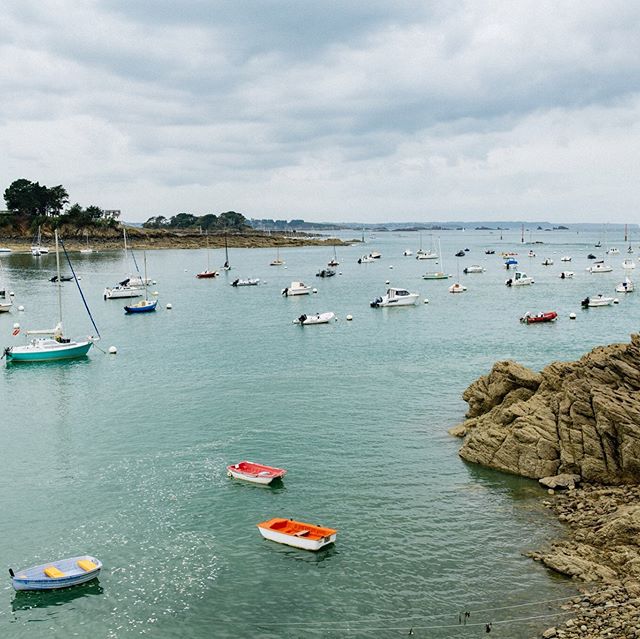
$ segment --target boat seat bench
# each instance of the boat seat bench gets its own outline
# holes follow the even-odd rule
[[[89,572],[97,568],[97,564],[89,560],[84,559],[86,560],[79,560],[76,562],[79,568],[80,568],[86,572]]]
[[[65,577],[66,576],[64,572],[60,571],[57,567],[53,566],[48,566],[43,571],[46,576],[53,579]]]
[[[302,537],[307,535],[311,533],[310,532],[309,530],[301,530],[293,534],[297,537]]]

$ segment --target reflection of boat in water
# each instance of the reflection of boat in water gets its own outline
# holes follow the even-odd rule
[[[59,606],[84,597],[103,594],[104,590],[97,579],[87,582],[80,587],[42,591],[17,591],[11,603],[11,607],[13,612],[35,609]]]

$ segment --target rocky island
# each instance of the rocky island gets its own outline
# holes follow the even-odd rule
[[[472,383],[462,395],[469,407],[465,422],[450,430],[451,434],[465,438],[459,454],[463,459],[499,470],[539,480],[552,496],[543,501],[567,526],[567,537],[529,555],[553,570],[582,582],[583,595],[564,607],[576,616],[542,633],[545,638],[557,637],[591,639],[640,637],[640,335],[632,335],[630,343],[598,347],[575,362],[554,362],[538,373],[512,361],[497,362],[489,373]]]

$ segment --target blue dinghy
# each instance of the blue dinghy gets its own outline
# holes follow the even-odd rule
[[[157,300],[142,300],[134,305],[126,306],[124,307],[125,313],[128,314],[141,313],[152,312],[156,310]]]
[[[56,561],[20,570],[14,573],[13,569],[9,570],[15,590],[47,590],[64,588],[84,583],[98,577],[103,564],[94,557],[85,555]]]

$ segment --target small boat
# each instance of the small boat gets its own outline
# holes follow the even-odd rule
[[[327,268],[325,269],[321,269],[318,273],[317,271],[316,276],[325,278],[327,277],[331,277],[336,275],[336,271],[332,269]]]
[[[630,293],[634,291],[634,283],[629,277],[625,277],[625,279],[621,283],[616,286],[615,291],[619,293]]]
[[[527,276],[525,272],[516,271],[513,278],[509,278],[509,279],[505,281],[505,285],[509,287],[516,286],[521,286],[534,284],[534,278]]]
[[[478,265],[472,265],[463,269],[463,273],[468,274],[477,273],[481,273],[485,270],[482,266]]]
[[[615,300],[611,297],[605,296],[601,293],[593,297],[588,297],[581,301],[582,308],[599,307],[604,306],[608,306],[613,304]]]
[[[529,250],[528,255],[528,257],[532,258],[537,256],[533,250]]]
[[[285,264],[285,261],[280,259],[279,254],[279,247],[276,247],[276,258],[270,262],[269,266],[281,266]]]
[[[564,256],[559,260],[562,262],[570,262],[572,261],[572,257],[570,256]]]
[[[92,248],[90,248],[89,243],[89,238],[88,233],[89,232],[85,231],[86,243],[86,248],[81,249],[80,252],[82,254],[91,254],[94,252]]]
[[[206,234],[206,247],[207,267],[205,270],[196,274],[196,278],[201,279],[207,279],[214,278],[218,276],[218,272],[210,269],[210,253],[208,237],[208,231]]]
[[[592,266],[587,268],[586,270],[591,273],[599,273],[610,272],[614,269],[609,265],[602,261],[594,262]]]
[[[403,256],[412,256],[413,254],[413,253],[410,249],[406,249],[403,253]]]
[[[630,244],[627,250],[628,255],[629,254],[633,254],[633,249],[631,245]],[[4,251],[2,250],[4,249],[0,249],[0,252]]]
[[[330,544],[335,542],[337,530],[283,518],[274,518],[256,525],[264,539],[306,550],[317,551]]]
[[[332,259],[326,264],[330,267],[334,267],[339,265],[339,263],[337,260],[336,246],[334,243],[333,248],[333,250],[334,254]]]
[[[98,577],[103,564],[95,557],[84,555],[43,564],[15,571],[9,569],[14,589],[18,591],[29,590],[49,590],[69,587],[87,582]]]
[[[151,300],[143,299],[135,304],[126,306],[124,308],[126,314],[131,314],[152,312],[156,310],[157,300]]]
[[[335,313],[331,312],[326,312],[324,313],[318,313],[309,315],[303,314],[295,320],[293,322],[294,324],[298,324],[302,326],[307,325],[326,324],[333,320],[336,318]]]
[[[416,254],[416,259],[418,260],[422,260],[437,259],[439,256],[437,252],[431,250],[428,250],[424,251],[418,251]]]
[[[373,259],[379,259],[381,258],[381,254],[378,252],[374,252],[376,251],[369,253],[369,257]]]
[[[507,258],[519,256],[517,252],[503,252],[502,251],[501,256],[506,259]]]
[[[626,270],[630,270],[635,269],[636,266],[632,258],[626,258],[622,263],[622,267]]]
[[[260,278],[254,278],[242,279],[238,278],[231,283],[231,286],[235,287],[250,286],[257,286],[260,282]]]
[[[248,461],[243,461],[227,466],[227,476],[235,479],[239,479],[258,484],[265,485],[269,484],[276,479],[284,477],[287,471],[283,469],[269,466]]]
[[[112,299],[123,299],[140,297],[144,294],[142,288],[130,285],[130,279],[128,278],[113,287],[106,287],[103,292],[103,300]]]
[[[4,288],[0,290],[0,313],[7,312],[11,310],[12,306],[12,302],[8,296],[6,291]]]
[[[484,251],[486,255],[491,255],[495,254],[495,250],[491,249],[488,249]]]
[[[601,248],[602,244],[601,241],[599,241],[593,246],[596,248]]]
[[[63,282],[66,282],[73,281],[73,276],[67,276],[61,275],[59,279],[59,281],[57,275],[55,275],[48,280],[53,283],[57,283],[58,281]]]
[[[305,295],[310,293],[312,289],[311,287],[306,285],[302,282],[298,281],[292,281],[290,286],[282,290],[282,296],[292,296]]]
[[[460,250],[454,255],[457,257],[463,257],[465,256],[465,252],[464,250]]]
[[[427,272],[421,277],[426,280],[436,280],[449,279],[452,275],[443,272],[434,272]]]
[[[360,257],[357,261],[358,264],[374,262],[374,258],[369,255],[365,255],[365,256]]]
[[[410,293],[408,290],[399,288],[389,288],[384,296],[377,298],[370,302],[371,308],[388,307],[413,306],[418,303],[419,293]]]
[[[448,291],[451,293],[462,293],[466,291],[467,287],[464,286],[459,283],[454,283],[453,285],[449,287]]]
[[[510,257],[505,260],[504,265],[507,270],[509,270],[511,266],[515,266],[519,263],[518,262],[515,258],[511,257]]]
[[[549,258],[544,259],[541,264],[544,266],[549,266],[554,264],[554,263],[553,259]]]
[[[31,254],[34,256],[40,256],[49,253],[49,249],[43,246],[41,242],[41,228],[39,225],[35,244],[31,246]]]
[[[535,314],[528,312],[523,315],[520,319],[520,322],[526,324],[539,323],[552,322],[557,319],[557,313],[553,311],[549,312],[542,312]]]
[[[612,247],[606,252],[611,255],[618,254],[620,253],[619,249],[615,247]]]
[[[11,249],[7,247],[0,247],[0,254],[7,254],[12,252],[12,249]]]
[[[573,278],[574,274],[574,272],[572,271],[562,271],[559,275],[560,279],[568,279]]]

